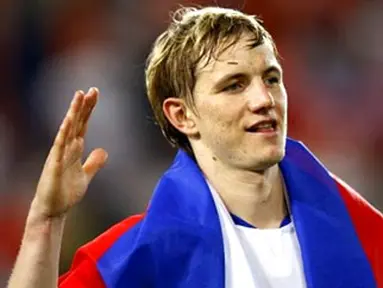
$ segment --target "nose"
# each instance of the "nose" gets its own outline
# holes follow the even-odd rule
[[[253,83],[252,87],[248,91],[247,99],[248,101],[248,106],[252,113],[257,112],[258,112],[262,110],[268,110],[275,107],[275,100],[270,90],[266,87],[265,83],[261,80],[258,80]]]

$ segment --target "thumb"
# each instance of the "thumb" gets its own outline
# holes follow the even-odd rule
[[[88,178],[89,183],[96,174],[105,164],[107,160],[108,156],[107,152],[103,149],[99,148],[94,150],[93,150],[88,157],[83,165],[83,169],[85,173],[86,173],[88,177]]]

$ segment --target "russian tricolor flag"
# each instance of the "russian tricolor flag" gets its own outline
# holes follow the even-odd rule
[[[179,151],[171,167],[166,171],[155,189],[148,209],[145,214],[131,217],[118,224],[91,242],[79,249],[69,272],[60,277],[59,284],[61,288],[89,287],[93,288],[110,287],[147,287],[170,288],[174,287],[201,288],[215,288],[224,287],[225,280],[224,253],[221,227],[210,191],[202,174],[195,162],[185,152]],[[307,286],[311,288],[364,288],[383,287],[383,216],[348,186],[328,171],[301,143],[287,139],[286,155],[280,165],[289,195],[291,212],[300,245]]]

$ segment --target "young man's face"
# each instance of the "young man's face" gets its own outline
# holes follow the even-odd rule
[[[197,79],[194,92],[195,102],[197,114],[196,123],[200,137],[198,145],[202,144],[204,148],[209,150],[212,156],[225,165],[234,166],[244,169],[263,170],[276,164],[283,158],[286,140],[287,96],[282,79],[282,70],[273,51],[272,45],[267,41],[262,45],[251,47],[251,37],[243,37],[240,41],[220,55],[217,60],[212,58],[208,65],[197,68]],[[261,120],[264,125],[260,125]]]

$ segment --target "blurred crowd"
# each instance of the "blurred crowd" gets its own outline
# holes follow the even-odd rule
[[[283,60],[284,76],[289,95],[289,136],[303,141],[325,165],[355,188],[377,208],[383,211],[383,96],[383,32],[383,1],[344,0],[286,1],[279,0],[225,1],[126,0],[36,1],[2,0],[0,4],[0,242],[0,285],[5,283],[18,249],[28,208],[46,155],[75,90],[98,86],[101,92],[98,106],[91,120],[86,143],[87,151],[101,146],[109,152],[108,164],[91,185],[84,201],[71,213],[65,232],[61,270],[66,270],[76,249],[118,221],[144,209],[159,175],[170,163],[175,152],[165,141],[152,119],[145,93],[144,80],[145,59],[156,36],[166,28],[170,13],[182,5],[217,5],[234,8],[260,16],[275,39]]]

